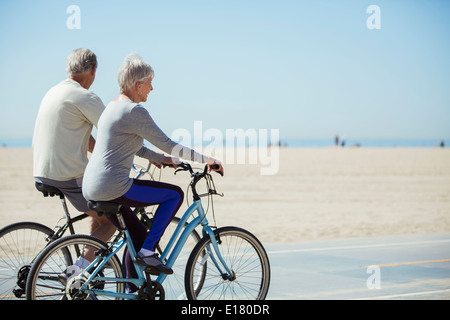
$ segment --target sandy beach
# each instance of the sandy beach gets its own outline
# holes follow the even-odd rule
[[[326,147],[322,148],[280,148],[279,169],[277,175],[260,175],[260,165],[225,165],[225,176],[214,175],[217,191],[225,194],[224,198],[215,197],[214,207],[217,226],[233,225],[242,227],[252,232],[264,243],[297,242],[350,238],[362,238],[384,235],[450,233],[450,148],[355,148]],[[63,215],[59,198],[45,198],[35,189],[32,173],[32,148],[0,148],[0,172],[2,179],[0,187],[0,227],[15,222],[27,220],[40,222],[53,227]],[[173,169],[164,169],[160,180],[176,184],[186,190],[190,179],[186,172],[173,175]],[[82,221],[76,230],[85,233],[85,227]],[[213,215],[208,214],[209,222],[214,223]],[[71,214],[76,214],[75,209],[69,204]],[[178,215],[187,208],[186,201]],[[192,198],[190,193],[186,196],[191,204]]]

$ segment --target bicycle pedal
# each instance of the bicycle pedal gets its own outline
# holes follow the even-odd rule
[[[154,268],[150,267],[147,266],[145,269],[145,273],[147,273],[151,275],[154,275],[159,276],[161,272],[158,270]]]

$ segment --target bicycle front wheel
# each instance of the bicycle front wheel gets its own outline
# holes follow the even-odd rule
[[[75,284],[79,287],[67,285],[62,283],[59,276],[72,266],[86,247],[95,250],[107,250],[107,245],[99,239],[86,235],[72,235],[57,240],[51,244],[38,256],[33,265],[28,276],[26,287],[26,298],[29,300],[45,300],[86,299],[94,298],[77,291],[76,289],[80,288],[85,278],[80,277]],[[99,275],[112,278],[123,278],[123,270],[119,259],[114,255],[100,272]],[[125,288],[125,284],[121,282],[108,282],[96,281],[94,278],[90,285],[94,288],[101,288],[109,291],[124,292]]]
[[[11,224],[0,229],[0,299],[4,300],[24,298],[26,280],[33,261],[36,257],[49,242],[54,233],[53,230],[46,226],[35,222],[20,222]]]
[[[243,229],[235,227],[226,227],[218,229],[214,232],[220,252],[226,263],[234,274],[234,278],[230,280],[226,277],[224,277],[215,265],[213,258],[219,263],[213,248],[210,237],[207,235],[198,243],[192,252],[188,261],[185,274],[185,288],[188,299],[194,299],[217,300],[223,299],[248,300],[261,300],[265,299],[269,288],[270,280],[270,266],[268,257],[264,248],[257,238],[249,232]],[[204,268],[206,262],[208,267]]]

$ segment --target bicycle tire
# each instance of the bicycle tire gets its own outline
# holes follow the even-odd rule
[[[23,299],[25,292],[25,286],[27,277],[33,261],[49,242],[54,233],[52,229],[42,224],[34,222],[18,222],[6,226],[0,229],[0,281],[1,285],[0,300]]]
[[[53,242],[42,251],[35,261],[30,271],[26,285],[26,298],[29,300],[39,300],[43,299],[58,300],[67,298],[65,286],[58,280],[58,275],[64,271],[73,264],[78,257],[76,251],[81,247],[87,245],[99,250],[104,250],[108,248],[107,244],[100,240],[94,237],[86,235],[71,235],[57,240]],[[115,254],[109,261],[108,267],[103,268],[103,272],[109,272],[104,276],[109,276],[117,278],[122,278],[124,273],[120,261]],[[115,288],[119,292],[124,292],[125,288],[125,283],[116,283],[107,289],[112,290]],[[104,283],[96,282],[94,278],[93,285],[110,285]],[[113,275],[109,274],[112,271],[108,269],[112,269]],[[45,291],[39,289],[41,286]],[[82,297],[84,299],[89,297]]]
[[[207,235],[201,239],[192,252],[187,263],[185,274],[185,288],[188,299],[211,299],[216,300],[225,299],[248,300],[263,300],[267,295],[270,283],[270,264],[266,251],[258,239],[251,233],[243,229],[236,227],[223,227],[214,231],[215,236],[219,246],[222,255],[229,268],[234,272],[235,276],[233,280],[225,280],[223,276],[218,271],[206,252],[212,250],[210,237]],[[208,266],[204,275],[205,270],[204,265],[207,260]]]

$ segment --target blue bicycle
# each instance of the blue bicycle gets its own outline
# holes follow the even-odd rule
[[[38,256],[29,273],[26,288],[26,296],[28,300],[51,299],[85,300],[90,299],[121,299],[146,300],[171,298],[206,299],[234,299],[238,300],[265,299],[268,292],[270,281],[270,266],[268,257],[264,248],[258,239],[248,231],[237,227],[224,227],[213,230],[208,221],[201,200],[205,196],[211,197],[218,194],[211,175],[205,165],[205,169],[196,173],[188,163],[181,163],[175,173],[181,170],[190,172],[192,179],[190,186],[194,201],[182,216],[160,257],[171,268],[181,260],[185,266],[185,272],[175,271],[173,275],[159,274],[156,279],[152,280],[153,273],[147,268],[134,265],[139,278],[126,278],[117,253],[127,247],[133,260],[136,253],[119,209],[120,205],[110,202],[91,202],[90,205],[100,214],[116,214],[123,233],[123,239],[109,245],[95,238],[85,235],[77,235],[61,238],[50,245]],[[87,245],[96,249],[96,259],[80,273],[71,277],[64,284],[58,276],[69,269]],[[202,239],[186,251],[186,244],[196,227],[201,227]],[[184,276],[184,292],[166,284],[174,277]],[[196,187],[198,182],[202,179],[206,180],[207,193],[198,194]],[[127,284],[132,284],[138,289],[133,292],[127,289]],[[190,216],[195,217],[188,223]]]

